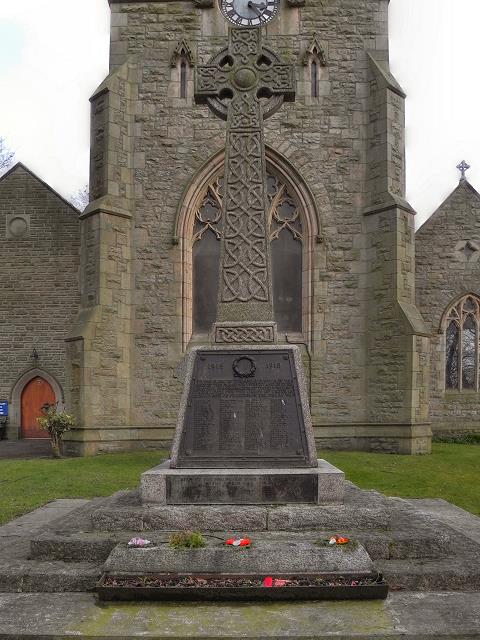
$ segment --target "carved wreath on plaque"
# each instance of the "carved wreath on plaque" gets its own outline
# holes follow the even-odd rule
[[[232,367],[235,377],[246,378],[254,378],[256,371],[256,366],[255,361],[250,357],[246,356],[242,356],[234,361]]]

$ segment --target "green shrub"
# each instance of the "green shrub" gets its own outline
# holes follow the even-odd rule
[[[43,417],[38,418],[37,420],[41,427],[50,434],[52,453],[55,458],[61,458],[60,447],[60,442],[65,432],[70,430],[77,423],[73,416],[62,411],[58,411],[58,403],[50,404],[46,403],[42,408]]]
[[[463,444],[480,444],[480,433],[464,433],[462,434],[456,434],[434,435],[432,441],[436,443]]]
[[[193,549],[205,547],[206,545],[204,538],[201,533],[197,532],[186,531],[182,532],[179,532],[172,534],[169,540],[169,547],[176,549]]]

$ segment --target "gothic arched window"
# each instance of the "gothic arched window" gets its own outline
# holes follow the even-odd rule
[[[447,314],[445,328],[445,385],[447,390],[470,391],[479,391],[479,337],[480,315],[480,301],[476,296],[467,295],[454,305]]]
[[[302,311],[303,233],[299,207],[290,193],[286,184],[273,172],[267,171],[267,193],[269,205],[269,212],[273,289],[274,314],[279,332],[302,333]],[[220,256],[220,241],[222,234],[222,213],[223,177],[220,176],[211,181],[195,212],[195,217],[192,241],[192,277],[193,299],[192,309],[194,334],[204,334],[209,332],[216,318]]]

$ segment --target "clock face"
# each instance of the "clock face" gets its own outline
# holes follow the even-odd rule
[[[278,12],[279,4],[280,0],[220,0],[220,9],[227,20],[239,26],[249,27],[262,25],[272,20]]]

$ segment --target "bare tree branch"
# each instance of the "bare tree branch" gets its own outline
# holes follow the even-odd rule
[[[86,184],[76,192],[70,196],[69,200],[76,208],[83,212],[89,202],[89,188],[88,184]]]
[[[12,165],[15,155],[15,153],[8,148],[5,142],[5,138],[0,137],[0,172],[8,168]]]

